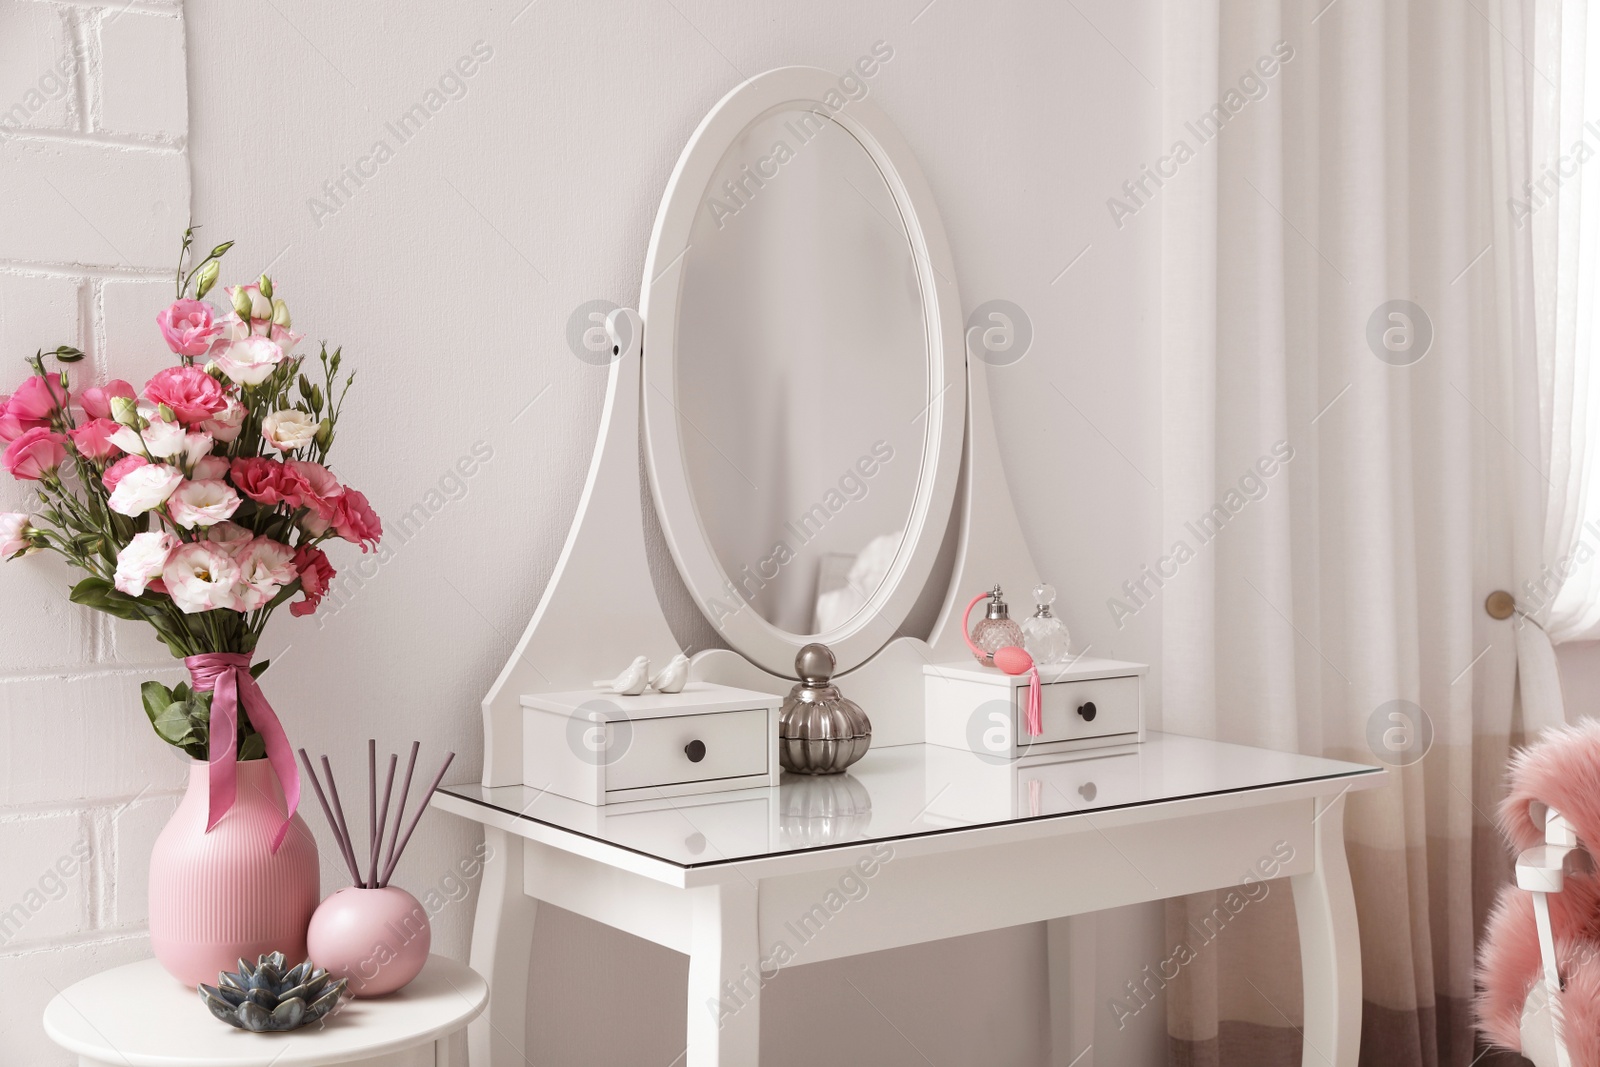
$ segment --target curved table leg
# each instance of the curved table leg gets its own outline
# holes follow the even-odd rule
[[[492,851],[486,859],[473,930],[470,964],[489,983],[490,999],[485,1011],[469,1025],[469,1061],[476,1067],[523,1067],[532,1062],[525,1049],[528,984],[537,901],[524,893],[523,839],[505,831],[485,826],[485,841]]]
[[[1356,1067],[1361,1033],[1362,979],[1357,917],[1343,837],[1344,800],[1343,795],[1317,801],[1314,828],[1314,870],[1291,878],[1298,922],[1304,987],[1303,1067]]]
[[[687,1005],[687,1044],[686,1067],[756,1067],[759,1055],[761,979],[757,919],[758,898],[756,889],[747,883],[738,882],[694,889]]]

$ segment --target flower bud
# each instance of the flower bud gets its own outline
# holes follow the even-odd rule
[[[259,276],[258,283],[258,288],[262,296],[271,299],[273,290],[271,279],[264,273]]]
[[[326,451],[331,444],[333,436],[333,423],[324,417],[320,422],[314,438],[317,445]]]
[[[202,267],[197,277],[196,299],[203,298],[214,286],[218,279],[220,271],[220,264],[213,259]]]
[[[231,296],[233,310],[242,319],[247,321],[251,316],[252,301],[250,295],[241,285],[233,289]]]
[[[137,429],[141,421],[137,409],[137,402],[135,398],[115,396],[110,399],[110,408],[113,419],[119,424]]]
[[[286,302],[280,298],[273,300],[273,309],[271,319],[273,324],[288,329],[293,325]]]
[[[163,422],[174,423],[178,421],[174,410],[165,403],[161,403],[157,405],[157,410]]]

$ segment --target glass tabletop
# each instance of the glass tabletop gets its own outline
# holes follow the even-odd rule
[[[1384,768],[1168,734],[1150,733],[1142,744],[1012,761],[923,743],[873,749],[845,774],[817,777],[784,774],[780,786],[592,806],[529,785],[489,786],[463,784],[440,787],[441,794],[688,868],[873,841],[902,839],[991,825],[1072,817],[1138,806],[1319,780],[1381,776]]]

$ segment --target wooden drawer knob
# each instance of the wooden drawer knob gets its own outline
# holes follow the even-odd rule
[[[1079,706],[1078,713],[1086,722],[1092,722],[1096,718],[1097,710],[1095,704],[1091,701]]]
[[[696,739],[685,746],[684,751],[688,759],[693,763],[697,763],[703,760],[706,754],[706,746],[703,741]]]

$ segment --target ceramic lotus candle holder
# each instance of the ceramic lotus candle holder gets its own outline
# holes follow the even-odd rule
[[[348,986],[344,979],[333,980],[326,970],[316,969],[310,960],[286,970],[282,952],[260,955],[254,968],[243,959],[238,961],[239,972],[221,972],[216,986],[202,984],[197,987],[201,998],[215,1017],[237,1028],[254,1032],[289,1031],[321,1019],[336,1007]]]

